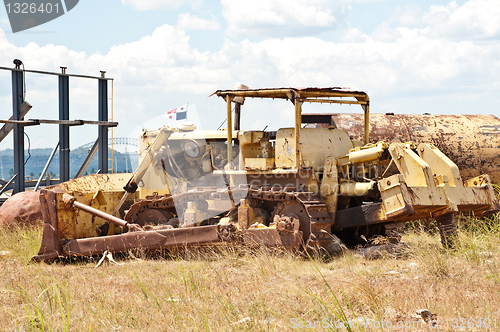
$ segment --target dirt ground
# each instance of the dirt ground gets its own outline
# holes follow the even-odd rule
[[[410,229],[401,240],[408,245],[400,255],[386,255],[383,259],[369,260],[349,252],[326,262],[263,249],[258,251],[229,247],[209,250],[184,252],[175,257],[146,255],[140,252],[114,256],[116,264],[106,260],[96,269],[100,257],[51,263],[29,263],[30,257],[38,251],[41,234],[40,228],[18,228],[0,230],[0,267],[2,277],[0,281],[0,330],[5,331],[292,331],[300,330],[332,331],[421,331],[428,330],[451,331],[492,331],[500,328],[500,233],[498,217],[480,225],[465,220],[460,232],[461,247],[453,251],[442,250],[437,233]]]

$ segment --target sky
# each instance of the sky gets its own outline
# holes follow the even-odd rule
[[[120,123],[113,133],[114,137],[137,137],[143,128],[152,129],[175,124],[165,118],[165,112],[188,103],[188,119],[203,129],[217,129],[224,120],[226,110],[224,100],[210,94],[219,89],[233,89],[238,82],[253,88],[276,87],[346,87],[367,92],[371,99],[370,109],[372,113],[421,114],[499,114],[500,98],[500,0],[419,1],[413,0],[316,0],[300,1],[278,0],[215,0],[81,0],[75,8],[55,20],[25,31],[12,33],[5,8],[0,8],[0,67],[12,67],[13,58],[21,59],[26,69],[59,72],[61,66],[67,67],[67,73],[98,76],[103,69],[108,77],[114,78],[112,89],[113,120]],[[242,111],[243,129],[275,129],[293,125],[293,107],[290,102],[280,101],[268,102],[247,100]],[[58,119],[57,77],[26,73],[26,99],[34,106],[26,118]],[[70,77],[70,119],[97,120],[97,81]],[[32,148],[56,147],[58,139],[57,125],[41,125],[25,128]],[[0,70],[0,118],[6,119],[12,116],[11,71]],[[70,128],[71,149],[97,139],[97,127],[88,125]],[[350,113],[362,111],[356,106],[343,105],[331,111]],[[0,144],[0,150],[12,147],[12,134]]]

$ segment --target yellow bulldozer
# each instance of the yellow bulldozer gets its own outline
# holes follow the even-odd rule
[[[225,100],[227,118],[225,130],[196,130],[195,125],[183,124],[177,128],[163,127],[157,130],[143,132],[139,140],[139,166],[133,174],[104,174],[90,175],[40,190],[44,225],[42,244],[36,260],[47,260],[63,256],[84,256],[142,248],[152,250],[215,245],[234,242],[241,245],[279,247],[300,250],[316,249],[331,252],[331,246],[339,239],[351,247],[374,236],[385,236],[408,221],[435,218],[439,227],[443,246],[454,246],[456,231],[454,215],[460,212],[469,212],[479,217],[497,212],[500,208],[488,175],[481,175],[465,181],[461,177],[458,167],[433,144],[369,142],[369,96],[364,92],[338,88],[270,88],[256,89],[219,90],[212,94]],[[295,126],[272,131],[240,130],[240,118],[245,101],[249,98],[287,100],[293,105]],[[363,141],[354,139],[334,124],[331,113],[308,113],[302,111],[311,103],[360,105],[363,111]]]

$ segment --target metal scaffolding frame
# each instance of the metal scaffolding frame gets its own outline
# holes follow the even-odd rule
[[[14,186],[14,193],[20,192],[25,190],[24,145],[24,127],[34,125],[45,123],[59,124],[59,146],[60,180],[61,182],[70,180],[70,127],[85,124],[93,124],[98,125],[98,163],[101,173],[108,173],[108,127],[116,127],[119,123],[108,121],[108,89],[107,85],[108,81],[113,81],[113,78],[105,78],[105,71],[101,71],[101,75],[99,77],[66,73],[66,67],[61,67],[61,73],[32,70],[21,69],[22,62],[16,58],[14,68],[0,67],[3,70],[10,70],[12,73],[12,87],[13,115],[12,119],[6,120],[0,120],[0,123],[10,124],[13,128],[14,142],[13,141],[14,159],[14,173],[17,179]],[[24,73],[26,72],[58,76],[59,104],[59,120],[49,120],[35,119],[23,120],[25,113],[20,109],[24,101]],[[94,79],[98,79],[98,121],[76,120],[69,120],[69,77],[74,77]]]

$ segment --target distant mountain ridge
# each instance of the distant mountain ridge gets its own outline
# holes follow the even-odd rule
[[[35,149],[25,150],[25,175],[38,179],[52,151],[52,148]],[[136,152],[124,153],[113,150],[113,168],[114,172],[132,172],[137,168],[138,162],[138,156]],[[13,176],[14,160],[14,153],[13,149],[0,150],[0,178],[7,181]],[[76,173],[80,168],[88,154],[88,149],[78,148],[70,152],[70,176],[74,177]],[[47,171],[56,177],[59,177],[59,154],[57,151]],[[88,174],[97,172],[98,166],[97,153],[86,170]],[[110,160],[108,168],[111,168],[111,162]],[[111,150],[108,157],[111,158]]]

